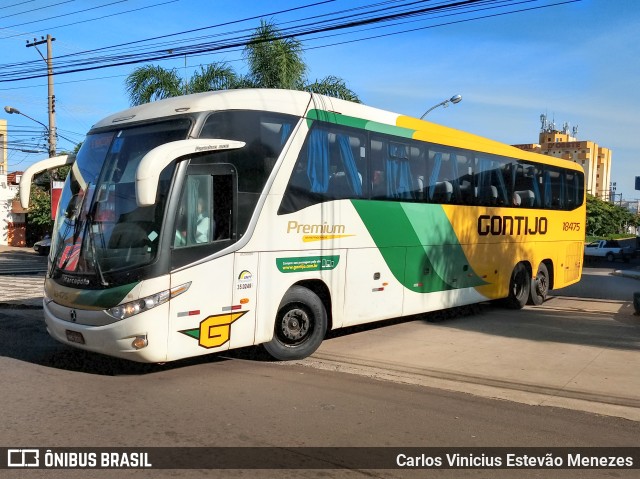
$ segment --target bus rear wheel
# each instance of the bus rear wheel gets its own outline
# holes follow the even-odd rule
[[[305,358],[313,353],[319,346],[324,338],[327,328],[327,314],[324,305],[318,296],[310,290],[301,286],[293,286],[285,295],[280,304],[275,323],[273,339],[263,345],[266,350],[273,358],[280,360],[292,360]]]
[[[515,267],[512,273],[509,286],[509,296],[505,299],[505,303],[508,308],[515,309],[520,309],[524,307],[529,297],[531,285],[531,276],[527,267],[522,263],[518,263]]]
[[[544,263],[540,263],[535,277],[531,283],[531,288],[529,302],[534,305],[540,305],[545,301],[549,291],[549,275],[547,267]]]

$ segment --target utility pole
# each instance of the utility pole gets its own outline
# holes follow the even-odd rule
[[[46,38],[42,36],[40,41],[34,38],[33,42],[27,41],[26,47],[35,47],[36,49],[47,65],[48,89],[48,114],[49,126],[48,130],[49,156],[52,157],[56,156],[56,142],[57,138],[55,120],[55,100],[53,79],[52,52],[52,42],[56,40],[51,35],[47,34]],[[46,59],[37,47],[37,46],[46,43],[47,47],[47,54]]]

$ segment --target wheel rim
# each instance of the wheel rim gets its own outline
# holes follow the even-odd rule
[[[288,310],[282,317],[279,330],[278,330],[280,338],[285,344],[296,344],[305,340],[311,329],[311,316],[303,309],[298,307]]]
[[[536,278],[536,291],[540,296],[545,297],[546,297],[548,290],[548,281],[546,275],[540,273],[539,272]]]

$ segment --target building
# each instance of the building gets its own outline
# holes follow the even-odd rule
[[[611,161],[612,155],[610,149],[603,147],[592,141],[581,141],[577,139],[577,127],[574,127],[570,134],[568,123],[564,124],[562,130],[557,130],[554,122],[548,122],[546,115],[540,115],[542,125],[538,144],[519,144],[514,146],[523,150],[536,152],[576,162],[584,168],[585,174],[585,186],[587,193],[607,201],[615,201],[615,188],[611,188]]]
[[[7,124],[6,120],[0,120],[0,245],[19,246],[25,246],[26,220],[25,212],[20,206],[19,202],[15,199],[17,195],[22,172],[18,172],[8,173],[8,159]]]
[[[6,180],[0,179],[0,245],[19,246],[26,246],[26,210],[23,210],[17,197],[19,189],[19,184],[23,173],[19,170],[0,177]]]

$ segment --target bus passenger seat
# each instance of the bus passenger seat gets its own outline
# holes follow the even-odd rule
[[[415,199],[422,201],[424,200],[424,192],[425,188],[424,181],[424,177],[420,175],[416,177],[415,182],[414,191],[413,193],[415,197]]]
[[[520,191],[515,191],[515,195],[516,194],[520,197],[521,201],[521,206],[524,207],[532,207],[534,206],[535,196],[533,191],[529,190],[522,190]]]
[[[521,198],[517,192],[514,192],[512,198],[512,205],[515,206],[521,206],[521,202],[522,202]]]
[[[434,191],[433,196],[431,200],[436,203],[450,203],[453,192],[453,187],[450,181],[446,181],[436,182]]]
[[[488,186],[480,187],[476,187],[476,197],[480,205],[496,205],[498,201],[498,191],[496,186],[490,185]]]

